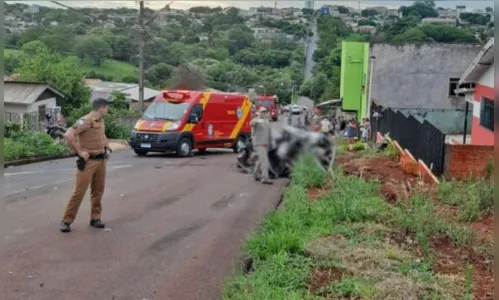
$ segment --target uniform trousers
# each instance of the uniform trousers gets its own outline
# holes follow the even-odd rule
[[[106,164],[108,159],[103,159],[95,160],[89,159],[86,163],[84,171],[76,170],[76,181],[72,195],[67,205],[62,221],[69,224],[73,223],[79,208],[89,186],[91,190],[90,196],[91,200],[91,220],[101,219],[102,206],[101,202],[103,195],[105,186]]]

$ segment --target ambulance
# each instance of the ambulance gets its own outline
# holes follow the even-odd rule
[[[274,95],[272,96],[257,96],[255,100],[256,107],[257,111],[260,107],[265,107],[269,111],[270,115],[272,121],[277,121],[278,119],[278,97]]]
[[[251,135],[251,102],[247,95],[236,93],[212,92],[177,90],[165,90],[160,93],[148,107],[132,131],[130,139],[130,145],[137,155],[144,156],[152,152],[174,152],[181,157],[191,156],[196,149],[203,153],[208,148],[230,148],[237,153],[244,147],[246,141]]]

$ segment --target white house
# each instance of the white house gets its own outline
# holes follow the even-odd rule
[[[90,101],[92,102],[98,98],[103,98],[109,100],[113,92],[119,92],[125,94],[126,100],[130,105],[130,107],[134,107],[138,104],[139,98],[139,91],[138,84],[134,84],[113,82],[102,81],[98,79],[85,79],[85,85],[91,89],[91,97]],[[144,100],[146,103],[146,105],[152,101],[155,97],[161,93],[161,92],[150,88],[144,87]]]
[[[61,98],[64,97],[63,93],[46,83],[33,82],[7,81],[4,80],[4,111],[8,114],[16,114],[22,120],[24,114],[31,113],[37,113],[42,121],[46,112],[57,108],[57,98]]]

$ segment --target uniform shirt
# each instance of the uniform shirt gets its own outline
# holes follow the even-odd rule
[[[257,117],[252,120],[251,121],[252,132],[253,138],[253,144],[256,146],[260,146],[267,145],[269,144],[270,134],[270,128],[269,123],[266,119],[259,117]]]
[[[312,121],[312,129],[315,131],[319,131],[321,127],[321,117],[319,115],[315,114],[313,114]]]
[[[84,116],[77,121],[72,127],[79,141],[79,144],[83,151],[86,151],[92,154],[104,153],[107,146],[108,142],[107,138],[105,134],[105,127],[104,120],[99,112],[92,111],[92,112]]]

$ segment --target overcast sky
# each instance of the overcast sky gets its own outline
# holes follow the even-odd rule
[[[267,6],[274,7],[275,0],[264,1],[266,0],[237,1],[213,0],[185,0],[183,1],[175,1],[171,6],[172,8],[183,9],[195,6],[223,6],[221,7],[233,6],[245,9],[257,6]],[[58,0],[64,4],[76,7],[88,7],[111,8],[123,7],[138,8],[136,1],[121,1],[117,0],[113,1],[102,1],[98,0],[90,1],[72,1]],[[447,0],[443,1],[436,1],[437,7],[453,8],[457,5],[466,5],[469,10],[477,8],[484,8],[488,6],[494,7],[494,0],[474,0],[462,1]],[[413,1],[399,0],[360,0],[360,7],[363,8],[371,6],[385,6],[393,8],[397,8],[403,5],[409,6]],[[315,0],[315,6],[316,10],[325,4],[331,4],[348,6],[358,8],[359,4],[359,0],[337,0],[339,1],[325,0],[321,1]],[[278,1],[278,7],[304,7],[305,0],[289,0],[287,1]],[[5,1],[8,3],[16,3],[36,4],[44,6],[60,7],[48,1]],[[146,1],[146,6],[155,9],[163,7],[171,1],[154,0],[150,1]]]

